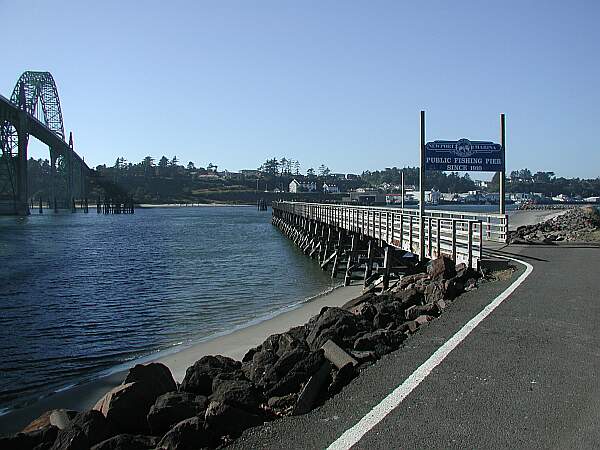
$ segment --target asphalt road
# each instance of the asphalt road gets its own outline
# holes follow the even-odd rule
[[[600,448],[600,248],[575,245],[552,246],[510,246],[501,250],[504,254],[522,259],[533,265],[534,270],[519,287],[482,322],[388,415],[368,432],[353,448]],[[307,415],[287,418],[248,431],[235,443],[234,448],[325,448],[351,427],[408,377],[442,345],[494,298],[507,288],[524,269],[523,265],[511,280],[485,284],[476,290],[465,294],[441,316],[407,340],[405,346],[367,369],[338,395]]]

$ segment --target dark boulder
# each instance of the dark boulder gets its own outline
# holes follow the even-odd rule
[[[141,434],[146,434],[150,432],[146,418],[149,411],[156,400],[156,393],[151,390],[147,389],[144,383],[133,382],[115,387],[96,403],[93,409],[102,413],[117,429],[120,433]]]
[[[308,347],[306,343],[306,328],[303,326],[293,328],[279,336],[278,344],[278,348],[276,354],[281,357],[284,354],[288,352],[297,348],[305,350],[308,350]]]
[[[259,350],[261,351],[254,352],[250,361],[247,361],[242,364],[242,370],[245,376],[250,380],[256,383],[258,383],[273,366],[277,362],[278,358],[274,352],[269,350]]]
[[[183,392],[170,392],[159,396],[147,415],[147,421],[152,433],[158,435],[164,433],[174,425],[186,419],[203,413],[206,409],[208,405],[208,400],[206,396]]]
[[[263,416],[251,413],[231,405],[215,402],[211,402],[205,413],[205,420],[208,425],[210,430],[219,435],[226,435],[237,436],[246,429],[263,424],[265,420]]]
[[[285,354],[274,363],[266,372],[262,378],[258,382],[261,388],[266,391],[279,382],[284,375],[290,372],[291,369],[300,361],[308,356],[309,352],[301,349],[295,349]]]
[[[110,391],[94,405],[94,409],[100,411],[117,429],[120,433],[141,434],[146,434],[150,432],[146,418],[151,407],[159,396],[178,389],[169,369],[161,363],[152,363],[145,365],[135,365],[129,372],[122,385],[118,386]]]
[[[379,357],[393,350],[389,344],[388,335],[390,331],[384,330],[376,330],[376,331],[366,334],[356,339],[353,346],[354,350],[361,351],[374,351]]]
[[[399,291],[394,294],[394,299],[399,302],[406,307],[422,303],[423,297],[423,293],[418,291],[416,287],[411,287]]]
[[[432,280],[441,279],[449,279],[455,276],[456,274],[454,261],[450,258],[446,256],[442,256],[437,258],[430,261],[427,266],[427,272]]]
[[[464,283],[456,278],[444,281],[444,285],[445,297],[450,300],[452,300],[464,292]]]
[[[368,321],[372,321],[377,313],[377,309],[369,302],[363,302],[349,309],[352,314],[359,316]]]
[[[138,364],[129,370],[128,374],[122,384],[132,383],[130,382],[142,383],[145,385],[146,389],[151,390],[157,397],[167,392],[176,391],[177,389],[177,385],[168,367],[161,363],[151,363],[147,364]]]
[[[186,374],[180,386],[180,391],[189,392],[209,396],[212,392],[212,385],[213,379],[219,374],[225,372],[232,372],[241,368],[241,363],[230,358],[220,355],[212,356],[203,357],[186,370]]]
[[[203,418],[199,416],[196,416],[182,421],[175,425],[170,431],[165,434],[158,444],[157,449],[174,450],[196,450],[205,447],[214,447],[216,443],[215,435],[207,427]]]
[[[269,407],[278,410],[283,410],[293,408],[298,398],[298,394],[294,393],[283,396],[276,396],[269,398],[267,403]]]
[[[247,411],[255,412],[259,410],[259,406],[267,400],[251,381],[235,379],[233,380],[219,380],[219,382],[213,384],[214,388],[210,400],[215,402],[224,403],[240,408]]]
[[[383,329],[387,327],[390,323],[394,323],[394,315],[391,314],[387,312],[381,312],[377,313],[373,320],[373,325],[375,329]]]
[[[346,386],[357,374],[356,369],[351,365],[347,365],[336,371],[333,375],[332,381],[327,390],[327,395],[331,397],[339,393],[345,385]]]
[[[38,446],[48,448],[55,442],[59,429],[55,426],[47,425],[29,432],[21,432],[11,436],[4,437],[0,437],[0,449],[23,450],[29,450]]]
[[[355,358],[359,363],[360,364],[377,360],[378,358],[377,354],[373,351],[352,350],[349,352],[351,356]]]
[[[323,308],[312,324],[309,324],[310,331],[307,337],[307,342],[312,350],[318,350],[329,338],[340,345],[349,340],[359,332],[367,328],[366,322],[350,312],[340,308],[332,307],[334,308]]]
[[[303,384],[320,368],[324,361],[323,353],[320,349],[319,351],[304,353],[302,358],[293,365],[289,371],[285,372],[281,378],[269,389],[266,392],[267,397],[280,396],[286,395],[292,393],[298,392]]]
[[[444,281],[434,281],[426,286],[425,291],[425,302],[430,303],[440,300],[444,299],[445,293],[445,288]]]
[[[95,410],[90,410],[76,415],[66,429],[60,430],[52,447],[53,450],[86,450],[98,443],[110,438],[116,434],[115,429],[104,416],[103,414]]]
[[[156,448],[158,441],[157,437],[151,436],[124,434],[120,434],[111,438],[101,442],[92,447],[91,450],[148,450]]]
[[[418,274],[407,275],[402,277],[398,285],[392,289],[392,292],[395,293],[401,290],[405,289],[412,284],[416,283],[421,281],[430,279],[430,275],[427,273],[416,273]]]
[[[467,291],[467,292],[477,288],[477,279],[473,277],[468,279],[465,285],[464,290]]]

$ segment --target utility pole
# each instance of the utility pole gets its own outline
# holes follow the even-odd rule
[[[500,200],[499,198],[500,210],[500,214],[505,214],[505,189],[506,167],[506,163],[505,156],[506,158],[505,137],[505,114],[501,112],[500,119],[500,134],[502,158],[502,169],[500,173],[499,182]]]
[[[424,214],[425,210],[424,206],[425,198],[425,111],[420,111],[420,182],[419,205],[419,258],[420,262],[423,262],[425,258],[425,227]]]

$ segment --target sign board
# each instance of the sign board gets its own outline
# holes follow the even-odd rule
[[[470,141],[467,139],[461,139],[457,141],[445,141],[437,140],[432,142],[428,142],[425,146],[425,170],[451,171],[475,171],[498,172],[504,170],[504,166],[502,146],[496,143],[483,141]]]

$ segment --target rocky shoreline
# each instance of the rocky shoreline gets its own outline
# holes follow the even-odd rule
[[[540,223],[518,227],[515,231],[510,234],[508,242],[514,244],[550,244],[563,241],[570,242],[596,242],[600,240],[600,213],[595,207],[580,207],[578,208],[568,209],[565,213]]]
[[[364,369],[386,354],[398,349],[409,336],[438,316],[463,292],[476,288],[482,275],[461,264],[455,266],[450,259],[443,257],[431,261],[418,272],[403,277],[387,291],[381,294],[367,293],[340,307],[326,307],[303,325],[292,328],[284,333],[271,335],[260,345],[248,351],[240,362],[222,355],[204,356],[188,368],[181,384],[177,384],[168,368],[160,363],[133,366],[123,383],[103,396],[90,411],[78,412],[59,409],[47,412],[27,426],[22,432],[0,439],[0,448],[29,449],[178,449],[216,448],[228,445],[245,430],[287,415],[303,414],[315,408],[337,393]]]

